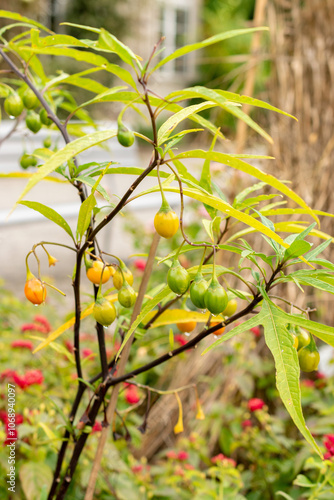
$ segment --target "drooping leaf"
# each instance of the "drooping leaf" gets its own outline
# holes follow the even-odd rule
[[[30,179],[17,201],[15,207],[34,186],[48,175],[54,171],[65,162],[71,159],[79,153],[111,138],[117,135],[117,130],[107,130],[105,131],[100,131],[89,134],[82,138],[77,139],[67,145],[62,149],[58,151],[41,167],[38,170]]]
[[[182,309],[171,309],[163,313],[150,325],[150,329],[156,328],[162,326],[174,324],[179,323],[186,323],[190,321],[195,321],[202,324],[206,324],[209,318],[209,313],[202,313],[194,311],[189,311]],[[157,311],[157,309],[148,313],[143,320],[143,323],[148,323]],[[216,316],[214,321],[222,321],[225,319],[221,316]]]
[[[291,199],[304,208],[307,213],[319,223],[318,218],[314,212],[301,197],[272,175],[266,174],[256,167],[248,164],[237,158],[232,157],[229,155],[217,152],[208,152],[201,150],[193,150],[178,154],[176,157],[177,159],[196,158],[211,159],[209,160],[224,164],[253,176],[258,179],[273,187]]]
[[[32,209],[40,213],[45,217],[54,222],[65,230],[74,241],[74,237],[72,231],[70,227],[64,218],[57,212],[53,209],[42,204],[38,202],[30,201],[21,201],[20,204]]]
[[[232,103],[246,104],[252,106],[258,107],[279,113],[294,119],[297,120],[294,116],[275,107],[264,101],[250,97],[241,95],[231,92],[218,89],[211,89],[201,86],[197,86],[175,91],[166,96],[166,100],[171,100],[180,95],[180,100],[199,97],[211,100],[216,100],[222,104],[227,102]]]
[[[18,13],[12,11],[0,10],[0,18],[4,18],[11,19],[22,22],[27,23],[30,25],[35,26],[46,32],[53,33],[53,32],[43,25],[37,22]]]

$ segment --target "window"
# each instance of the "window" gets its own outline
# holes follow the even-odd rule
[[[164,47],[165,47],[160,56],[161,59],[167,56],[179,48],[190,42],[190,35],[189,8],[186,4],[182,6],[182,2],[178,2],[181,6],[174,4],[170,1],[167,3],[161,2],[160,9],[160,36],[165,36]],[[184,56],[168,63],[161,68],[161,72],[173,74],[175,73],[182,74],[189,72],[189,56]]]

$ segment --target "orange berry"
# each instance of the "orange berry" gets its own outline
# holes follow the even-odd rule
[[[189,333],[193,331],[196,327],[197,326],[197,322],[195,321],[190,321],[192,320],[185,322],[177,322],[176,325],[179,330],[184,333]]]
[[[110,267],[108,266],[107,266],[103,269],[104,265],[102,261],[97,260],[93,261],[92,266],[87,269],[86,274],[89,280],[93,283],[99,286],[101,278],[101,273],[102,275],[102,280],[102,284],[106,283],[109,279],[111,275]],[[103,270],[103,275],[102,273],[102,269]]]
[[[31,303],[39,305],[40,304],[44,302],[47,294],[46,289],[43,283],[38,279],[34,277],[28,280],[27,280],[25,284],[24,291],[26,297]]]
[[[225,327],[223,327],[219,329],[214,332],[212,333],[217,336],[221,336],[224,332],[225,331]],[[222,322],[220,321],[213,321],[210,323],[210,327],[212,327],[217,325]]]

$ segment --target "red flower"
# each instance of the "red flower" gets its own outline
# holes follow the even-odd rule
[[[7,379],[13,379],[13,377],[16,373],[16,371],[9,369],[5,369],[0,375],[0,379],[1,381]]]
[[[177,459],[178,456],[175,451],[171,450],[172,451],[168,451],[166,454],[166,457],[169,459]]]
[[[126,401],[130,404],[135,404],[139,402],[140,400],[139,392],[138,391],[137,387],[132,385],[133,386],[129,386],[125,391],[125,397]]]
[[[248,401],[248,407],[251,412],[253,412],[257,410],[262,409],[265,404],[263,400],[258,398],[253,398]]]
[[[242,424],[241,424],[244,429],[250,427],[252,427],[252,423],[251,420],[247,419],[243,421]]]
[[[319,379],[325,379],[327,378],[325,374],[321,372],[318,371],[316,374],[316,378]]]
[[[52,329],[50,324],[48,320],[44,316],[40,315],[36,315],[34,318],[34,321],[41,324],[44,328],[45,329],[45,333],[49,333],[51,330]]]
[[[12,348],[26,348],[30,350],[33,350],[33,346],[34,347],[32,342],[28,340],[18,340],[11,343],[11,345]]]
[[[7,412],[3,410],[0,410],[0,420],[5,424],[7,421]]]
[[[21,328],[21,332],[30,331],[35,331],[43,333],[48,333],[44,326],[40,324],[30,323],[25,323],[27,324],[23,324]]]
[[[187,460],[189,458],[189,454],[185,451],[180,451],[177,455],[177,459],[181,461]]]
[[[221,453],[211,458],[212,463],[217,464],[217,463],[221,463],[224,465],[230,465],[234,467],[236,467],[236,463],[235,460],[232,459],[227,457]]]
[[[334,434],[328,434],[324,436],[324,444],[326,448],[328,451],[325,456],[325,458],[328,458],[334,457]],[[326,456],[327,454],[327,457]],[[328,456],[329,454],[329,457]]]
[[[181,334],[177,334],[174,336],[174,340],[182,346],[186,344],[187,342],[186,338],[182,335]]]
[[[42,372],[39,370],[29,370],[22,377],[15,372],[13,375],[13,379],[14,381],[20,388],[25,389],[29,386],[32,385],[41,385],[44,379]]]
[[[259,337],[260,335],[260,329],[257,325],[257,327],[254,327],[249,330],[254,334],[255,337]]]
[[[134,261],[134,265],[136,268],[137,269],[141,271],[144,271],[146,266],[146,260],[139,258]]]
[[[64,341],[64,344],[66,348],[67,348],[70,353],[73,353],[74,351],[74,347],[73,343],[69,340],[68,339]]]
[[[102,424],[100,422],[96,421],[93,426],[91,432],[93,433],[97,432],[101,432],[102,430]]]

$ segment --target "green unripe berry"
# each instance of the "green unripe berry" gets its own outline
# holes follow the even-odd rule
[[[206,308],[213,314],[216,315],[221,314],[225,309],[228,303],[228,297],[226,292],[216,279],[212,279],[212,280],[205,294],[204,300]]]
[[[127,147],[131,147],[134,142],[135,137],[134,136],[133,132],[127,128],[124,124],[122,124],[118,126],[118,128],[117,137],[118,141],[122,146]]]
[[[48,117],[48,115],[47,111],[43,108],[42,108],[39,114],[40,120],[42,124],[48,127],[49,126],[52,124],[52,120]]]
[[[9,116],[17,117],[18,116],[22,113],[23,109],[23,103],[21,98],[17,93],[13,93],[7,97],[4,102],[4,108],[6,112]]]
[[[29,130],[36,134],[41,129],[42,125],[38,114],[33,111],[29,111],[27,116],[26,119],[26,124]]]
[[[34,108],[38,105],[39,101],[37,97],[31,88],[27,87],[24,91],[22,95],[22,100],[25,108],[29,110]]]
[[[190,278],[189,274],[186,269],[181,266],[178,260],[174,260],[172,265],[168,272],[167,277],[167,283],[171,290],[178,295],[182,295],[188,290],[190,282]]]

